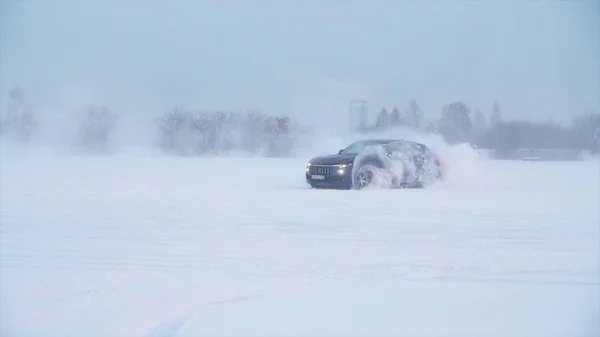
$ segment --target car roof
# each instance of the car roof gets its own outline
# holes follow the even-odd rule
[[[384,145],[386,145],[393,142],[398,142],[406,144],[409,144],[420,147],[426,147],[425,145],[420,143],[403,139],[365,139],[361,141],[367,142],[371,142],[378,143]]]
[[[402,141],[398,139],[364,139],[363,142],[373,142],[377,143],[386,144],[391,142]]]

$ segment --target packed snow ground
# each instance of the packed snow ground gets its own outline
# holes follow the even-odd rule
[[[306,159],[120,157],[60,157],[4,156],[0,162],[0,336],[36,336],[87,337],[282,336],[597,336],[600,331],[600,162],[537,162],[481,161],[465,156],[451,157],[452,170],[448,181],[425,190],[313,191],[303,182]]]

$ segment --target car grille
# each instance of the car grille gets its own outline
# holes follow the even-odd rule
[[[309,170],[310,174],[321,175],[329,175],[331,172],[331,166],[327,165],[311,165]]]

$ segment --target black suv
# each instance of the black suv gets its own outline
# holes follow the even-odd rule
[[[306,168],[306,181],[314,188],[361,189],[366,187],[379,180],[386,183],[387,187],[398,188],[414,188],[423,187],[443,177],[443,166],[439,157],[423,144],[411,141],[391,139],[358,140],[335,154],[316,157],[310,160]]]

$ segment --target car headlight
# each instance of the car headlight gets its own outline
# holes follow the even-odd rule
[[[308,163],[306,167],[306,171],[308,172],[311,165],[311,163]]]
[[[337,173],[340,175],[344,175],[345,171],[345,168],[352,165],[351,163],[347,164],[341,164],[333,165],[333,167],[337,168]]]

